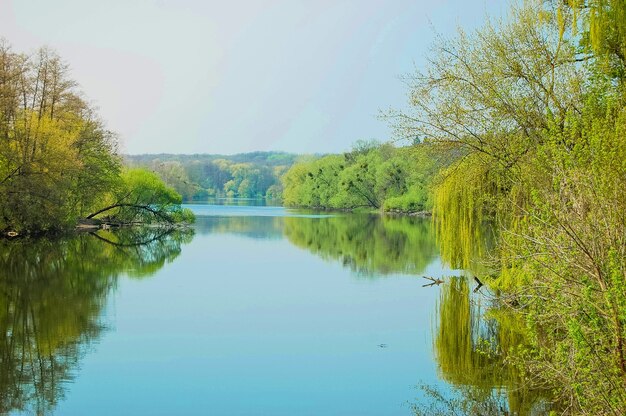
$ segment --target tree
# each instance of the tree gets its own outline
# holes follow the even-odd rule
[[[566,19],[563,19],[563,15],[570,15],[572,34],[579,41],[579,60],[590,60],[604,74],[621,84],[626,77],[626,8],[622,0],[576,0],[560,1],[552,0],[553,7],[557,9],[561,25],[567,25]],[[623,84],[619,86],[623,88]]]
[[[575,61],[575,47],[554,29],[557,16],[545,12],[539,2],[526,2],[524,7],[512,10],[510,20],[497,26],[489,22],[482,28],[471,34],[460,31],[457,37],[449,40],[439,39],[426,72],[417,72],[404,77],[410,88],[411,112],[392,111],[387,114],[400,137],[412,138],[418,136],[428,141],[455,148],[464,153],[475,153],[497,164],[503,175],[514,177],[518,165],[535,147],[543,142],[543,131],[555,125],[563,132],[568,113],[581,111],[583,69]]]
[[[182,221],[193,222],[193,214],[187,209],[180,208],[182,197],[172,188],[164,184],[156,174],[142,169],[128,169],[123,171],[118,185],[114,192],[108,195],[110,203],[87,216],[87,219],[100,217],[105,213],[112,222],[129,223],[139,222],[148,223],[153,221],[172,223]]]
[[[400,136],[420,137],[451,154],[457,159],[442,172],[435,188],[434,213],[442,256],[456,266],[469,267],[471,259],[481,255],[479,231],[486,220],[496,224],[495,247],[488,257],[492,287],[504,291],[506,304],[528,323],[528,345],[512,346],[511,351],[523,373],[533,376],[525,381],[549,388],[571,414],[623,414],[626,410],[626,267],[625,175],[623,62],[625,9],[622,1],[555,2],[529,1],[512,11],[507,21],[488,24],[469,35],[462,32],[452,40],[440,39],[427,71],[409,76],[412,111],[389,113]]]
[[[19,54],[12,52],[6,41],[0,41],[0,231],[36,232],[65,229],[72,226],[81,218],[108,205],[124,180],[121,175],[121,160],[117,153],[117,137],[105,128],[104,124],[81,96],[76,84],[69,76],[69,68],[57,54],[46,48],[42,48],[32,55]]]

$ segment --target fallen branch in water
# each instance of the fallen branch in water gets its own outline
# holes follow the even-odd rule
[[[438,278],[434,278],[426,276],[423,276],[421,277],[425,279],[431,281],[431,283],[425,284],[421,286],[424,287],[429,287],[435,285],[439,285],[443,283],[444,283],[444,281]]]

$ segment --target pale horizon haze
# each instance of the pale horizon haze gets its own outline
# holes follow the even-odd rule
[[[41,1],[30,0],[0,0],[0,35],[12,45],[14,51],[29,53],[44,45],[53,48],[71,67],[71,75],[110,129],[119,134],[123,153],[234,153],[272,150],[299,153],[327,153],[347,150],[358,139],[390,140],[392,130],[377,116],[380,110],[405,107],[407,90],[398,77],[417,68],[423,69],[429,49],[437,34],[453,36],[459,26],[467,31],[480,26],[487,16],[501,16],[506,12],[507,2],[499,0],[451,0],[447,1],[403,0],[309,0],[221,1],[181,0],[111,0],[107,1],[77,0]]]

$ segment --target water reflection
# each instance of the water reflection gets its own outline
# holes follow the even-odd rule
[[[197,217],[196,230],[199,234],[232,234],[255,239],[279,239],[286,237],[291,243],[327,260],[338,261],[361,276],[375,277],[394,273],[421,274],[430,263],[438,257],[434,234],[429,220],[410,217],[382,217],[378,215],[349,215],[317,217],[300,215],[296,217],[286,213],[282,216],[245,216],[241,215],[229,216],[216,215]]]
[[[326,218],[285,218],[284,234],[293,245],[304,248],[325,259],[338,261],[360,275],[371,277],[395,273],[420,274],[437,256],[437,251],[434,234],[429,220],[412,217],[382,217],[378,215],[348,215]]]
[[[188,265],[188,285],[179,282],[182,288],[167,287],[167,293],[185,293],[186,287],[203,294],[193,316],[185,316],[183,307],[171,319],[184,329],[184,320],[195,321],[205,309],[206,296],[222,287],[222,304],[214,298],[210,317],[201,321],[209,334],[222,337],[221,342],[227,342],[237,328],[241,328],[240,341],[219,356],[219,344],[206,344],[217,353],[213,369],[241,348],[248,346],[256,333],[264,343],[270,337],[264,332],[259,336],[251,322],[259,322],[274,331],[276,327],[290,328],[279,344],[268,343],[277,357],[297,356],[299,336],[307,348],[326,329],[348,317],[343,307],[351,298],[365,310],[394,311],[386,303],[373,303],[374,295],[401,284],[403,290],[392,294],[393,302],[410,289],[437,296],[437,288],[421,289],[422,281],[414,282],[410,279],[392,279],[365,285],[358,282],[359,293],[340,279],[330,279],[319,289],[319,276],[333,271],[321,262],[313,262],[324,267],[309,276],[299,262],[292,268],[280,263],[286,241],[324,259],[339,263],[358,275],[373,277],[399,273],[419,276],[440,258],[431,220],[408,217],[383,217],[376,215],[342,215],[320,218],[292,217],[267,207],[257,215],[242,215],[238,206],[235,215],[199,216],[194,231],[201,235],[220,235],[216,246],[209,245],[210,238],[198,238],[196,264],[192,255]],[[141,279],[152,275],[179,256],[183,245],[191,241],[194,233],[147,228],[79,235],[59,240],[0,241],[0,414],[19,411],[35,414],[51,413],[76,375],[80,360],[107,327],[103,315],[107,296],[115,289],[120,275]],[[497,309],[486,312],[488,304],[480,294],[473,294],[465,278],[450,278],[441,286],[432,335],[433,348],[439,377],[453,387],[452,396],[445,393],[426,402],[429,408],[462,409],[456,414],[499,414],[504,409],[514,414],[541,414],[544,410],[541,392],[528,391],[521,387],[520,376],[507,362],[503,352],[524,344],[524,324]],[[428,337],[428,324],[415,325],[415,313],[427,315],[431,310],[412,310],[420,301],[410,297],[403,312],[379,323],[389,333],[383,340],[369,336],[375,317],[364,323],[361,315],[347,326],[368,340],[349,344],[351,334],[342,327],[331,332],[335,346],[330,356],[340,350],[343,341],[355,374],[369,362],[380,360],[382,369],[394,362],[382,360],[398,352],[405,335],[398,336],[388,349],[375,347],[389,337],[403,316],[412,316],[402,334],[412,337],[416,331]],[[198,267],[206,267],[209,251],[223,245],[226,258],[235,258],[230,265],[225,261],[224,271],[228,271],[242,257],[250,257],[252,269],[239,268],[226,280],[201,278],[211,290],[198,287]],[[330,321],[311,326],[311,331],[294,332],[290,322],[280,320],[290,313],[307,318],[301,322],[323,322],[326,315]],[[406,340],[406,355],[398,355],[398,369],[416,356],[416,345]],[[254,321],[245,311],[254,306],[255,316],[265,317],[259,311],[285,308],[265,321]],[[271,249],[249,240],[247,245],[237,238],[227,239],[225,234],[255,240],[271,240]],[[240,386],[236,371],[222,393],[234,392]],[[300,298],[283,295],[290,290],[297,294],[301,284],[307,285],[307,295]],[[251,250],[264,250],[264,262],[255,262]],[[321,344],[313,351],[323,364],[328,358],[322,355],[325,347]],[[178,301],[192,306],[195,298],[179,296]],[[302,273],[302,282],[289,289],[294,282],[292,275]],[[180,334],[193,338],[193,346],[203,340],[181,330]],[[157,328],[161,340],[171,338],[171,334]],[[194,360],[194,356],[178,351],[185,359]],[[256,356],[250,351],[250,363],[255,364]],[[312,310],[311,315],[299,315],[308,308]],[[321,303],[314,303],[316,289]],[[286,342],[292,350],[280,350]],[[422,359],[432,361],[428,351]],[[263,291],[263,285],[273,286],[271,290]],[[420,375],[416,370],[414,381],[418,382]],[[228,323],[219,327],[221,317]],[[223,374],[231,375],[230,366]],[[353,328],[368,327],[359,332]]]
[[[147,277],[179,255],[182,244],[190,240],[191,232],[144,229],[113,233],[101,232],[53,240],[46,239],[9,241],[0,240],[0,413],[5,414],[11,411],[21,411],[30,414],[46,414],[51,412],[62,397],[67,384],[75,377],[79,361],[91,344],[98,339],[105,326],[100,316],[108,295],[122,273],[134,277]]]
[[[213,234],[232,234],[255,239],[283,239],[284,218],[279,216],[243,216],[215,216],[197,217],[195,227],[197,232],[202,235]]]
[[[520,373],[506,361],[506,352],[516,348],[523,347],[525,342],[523,322],[506,312],[486,307],[487,300],[483,295],[472,293],[465,277],[451,278],[442,288],[437,313],[437,323],[433,335],[435,356],[438,364],[440,376],[455,388],[455,394],[447,397],[442,396],[435,405],[449,408],[450,414],[454,408],[465,414],[498,414],[533,415],[546,414],[548,410],[545,402],[546,392],[532,391],[524,388]],[[429,407],[429,414],[433,414],[433,408]]]

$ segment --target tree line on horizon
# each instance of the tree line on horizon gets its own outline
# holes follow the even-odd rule
[[[390,143],[383,143],[373,140],[355,142],[352,150],[340,154],[312,155],[301,155],[282,152],[254,152],[232,155],[192,154],[159,154],[125,155],[124,160],[128,167],[140,167],[156,174],[168,185],[172,187],[187,201],[205,201],[210,198],[266,198],[281,201],[284,205],[320,209],[339,209],[343,210],[366,209],[409,213],[432,210],[432,199],[428,189],[436,173],[451,158],[431,151],[428,147],[419,145],[398,147]]]
[[[281,199],[282,195],[282,185],[280,179],[286,170],[301,156],[284,152],[271,151],[267,152],[253,152],[230,155],[202,154],[185,155],[181,154],[160,154],[126,155],[124,159],[126,164],[132,167],[140,167],[155,173],[166,183],[180,193],[185,201],[205,201],[209,198],[219,197],[242,198],[256,198]]]

